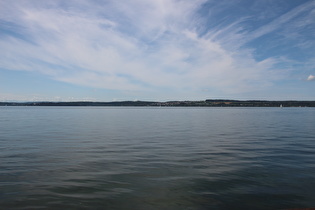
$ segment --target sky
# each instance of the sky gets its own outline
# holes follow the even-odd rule
[[[315,0],[309,0],[143,0],[16,0],[0,0],[0,101],[113,101],[136,100],[157,101],[180,100],[229,99],[248,100],[315,100]]]

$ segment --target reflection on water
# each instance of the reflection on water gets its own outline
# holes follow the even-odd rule
[[[81,108],[53,107],[0,107],[0,207],[6,209],[58,208],[75,209],[85,208],[96,209],[279,209],[305,207],[315,207],[315,138],[315,109],[297,108],[279,109],[273,108],[117,108],[85,107]]]

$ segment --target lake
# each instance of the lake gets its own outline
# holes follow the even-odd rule
[[[0,107],[0,209],[59,209],[201,209],[283,209],[309,207],[315,207],[315,108],[206,108],[130,107]]]

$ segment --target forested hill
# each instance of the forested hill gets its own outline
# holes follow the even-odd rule
[[[91,102],[87,101],[67,102],[0,102],[0,106],[160,106],[183,107],[315,107],[315,101],[274,101],[252,100],[236,100],[208,99],[210,100],[198,101],[171,101],[163,102],[141,101],[131,101],[109,102]]]

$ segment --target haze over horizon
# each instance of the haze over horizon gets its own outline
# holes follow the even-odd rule
[[[29,0],[21,1],[1,0],[0,8],[0,101],[121,101],[132,100],[155,101],[183,100],[228,99],[247,100],[251,99],[270,100],[315,100],[315,1],[309,0],[279,1],[265,0],[239,0],[235,1],[225,0],[220,1],[208,0],[136,0],[132,1],[96,0],[49,0],[43,1]]]

